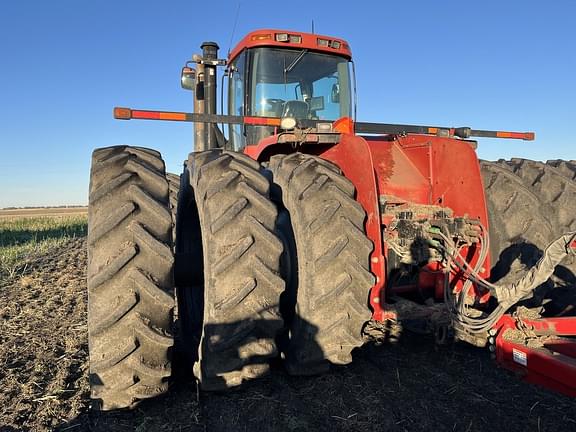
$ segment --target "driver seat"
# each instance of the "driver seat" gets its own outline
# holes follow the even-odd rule
[[[309,113],[309,107],[307,102],[295,100],[286,101],[283,108],[282,117],[289,117],[297,119],[308,119]]]

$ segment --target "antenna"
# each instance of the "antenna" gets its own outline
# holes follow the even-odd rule
[[[313,34],[315,33],[314,26],[314,21],[312,18],[311,25],[311,33]]]
[[[230,53],[231,46],[235,32],[239,16],[240,6],[241,8],[241,3],[239,0],[237,7],[234,23],[230,39],[229,44],[229,46],[227,54],[229,55]]]

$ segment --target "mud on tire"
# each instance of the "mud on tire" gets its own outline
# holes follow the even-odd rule
[[[176,236],[176,223],[177,213],[178,197],[180,186],[180,176],[176,174],[172,173],[166,173],[166,178],[168,182],[169,188],[169,199],[172,218],[173,223],[172,238],[175,242]]]
[[[195,363],[194,372],[204,390],[219,390],[240,385],[243,381],[263,375],[269,370],[269,360],[277,355],[275,339],[283,324],[279,310],[279,297],[285,286],[279,272],[282,244],[274,232],[277,210],[269,198],[270,182],[262,175],[260,165],[245,155],[233,152],[211,150],[204,152],[190,154],[182,179],[178,215],[177,266],[177,291],[184,348]]]
[[[556,168],[563,174],[567,177],[572,180],[576,180],[576,160],[549,160],[545,163]]]
[[[355,189],[351,182],[342,175],[340,169],[330,162],[314,156],[296,153],[289,155],[272,156],[269,166],[277,192],[281,197],[281,205],[285,210],[280,219],[285,218],[285,224],[279,226],[288,248],[296,248],[285,260],[292,261],[286,290],[282,299],[282,310],[290,328],[290,334],[285,348],[286,366],[290,373],[300,375],[320,373],[326,370],[330,364],[346,364],[352,361],[351,351],[362,344],[362,327],[371,317],[368,305],[369,291],[375,281],[369,270],[369,256],[373,247],[364,230],[365,212],[359,203],[354,200]]]
[[[554,235],[559,236],[566,232],[572,231],[576,230],[576,183],[570,176],[570,162],[558,163],[558,167],[538,161],[523,159],[513,159],[507,162],[515,174],[518,175],[533,192],[538,195],[542,203],[550,207],[550,211],[545,215],[552,225]]]
[[[88,248],[88,334],[89,338],[91,395],[94,408],[104,410],[134,407],[140,400],[162,394],[167,390],[171,367],[173,295],[173,255],[171,249],[172,222],[169,206],[168,185],[164,175],[164,164],[158,152],[142,148],[121,146],[98,149],[93,152],[90,182]]]

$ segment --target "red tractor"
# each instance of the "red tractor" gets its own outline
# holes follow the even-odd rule
[[[558,222],[543,214],[554,201],[544,202],[532,191],[544,176],[562,175],[566,185],[576,189],[574,164],[560,161],[548,165],[519,160],[508,163],[479,163],[472,137],[533,139],[534,134],[437,127],[355,122],[355,83],[350,48],[343,39],[293,31],[259,30],[246,35],[225,61],[218,58],[218,46],[210,41],[182,70],[182,86],[194,91],[194,113],[115,108],[117,119],[148,119],[195,122],[195,151],[190,153],[181,176],[167,175],[161,155],[154,150],[125,146],[96,149],[93,155],[90,187],[88,271],[91,387],[96,409],[125,408],[167,391],[176,329],[177,346],[204,390],[223,390],[267,373],[271,359],[281,358],[290,374],[309,375],[351,362],[353,350],[368,337],[393,338],[404,328],[433,333],[439,344],[458,339],[493,351],[499,364],[522,373],[526,378],[575,397],[576,391],[576,319],[569,317],[541,318],[541,310],[517,305],[548,280],[558,263],[576,249],[575,233],[563,235],[542,253],[541,249],[560,233],[576,229],[574,201],[556,212],[573,218]],[[225,65],[228,82],[228,115],[216,115],[217,67]],[[532,268],[526,276],[511,284],[519,254]],[[499,272],[500,285],[494,284],[491,268]],[[530,188],[522,176],[535,176]],[[217,124],[228,125],[226,136]]]

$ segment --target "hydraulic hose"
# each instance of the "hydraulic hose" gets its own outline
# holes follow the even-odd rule
[[[482,240],[483,236],[480,237],[480,255],[477,264],[472,268],[468,262],[460,255],[460,251],[455,248],[452,240],[442,234],[441,235],[447,246],[440,245],[449,257],[449,268],[455,268],[463,272],[467,279],[459,296],[455,299],[449,288],[449,284],[446,285],[445,298],[453,320],[472,333],[484,332],[493,327],[496,323],[509,308],[528,295],[551,276],[555,268],[565,257],[576,252],[576,232],[570,232],[562,236],[548,245],[539,261],[520,279],[513,284],[505,285],[496,285],[487,281],[479,275],[479,269],[487,254],[487,249]],[[466,312],[467,306],[464,301],[466,291],[472,282],[474,282],[490,291],[499,302],[494,310],[484,317],[471,317]]]
[[[501,304],[509,307],[528,295],[535,289],[549,279],[553,273],[556,266],[567,256],[576,252],[576,232],[572,232],[563,235],[548,245],[539,261],[519,280],[511,285],[493,286],[492,292]]]

